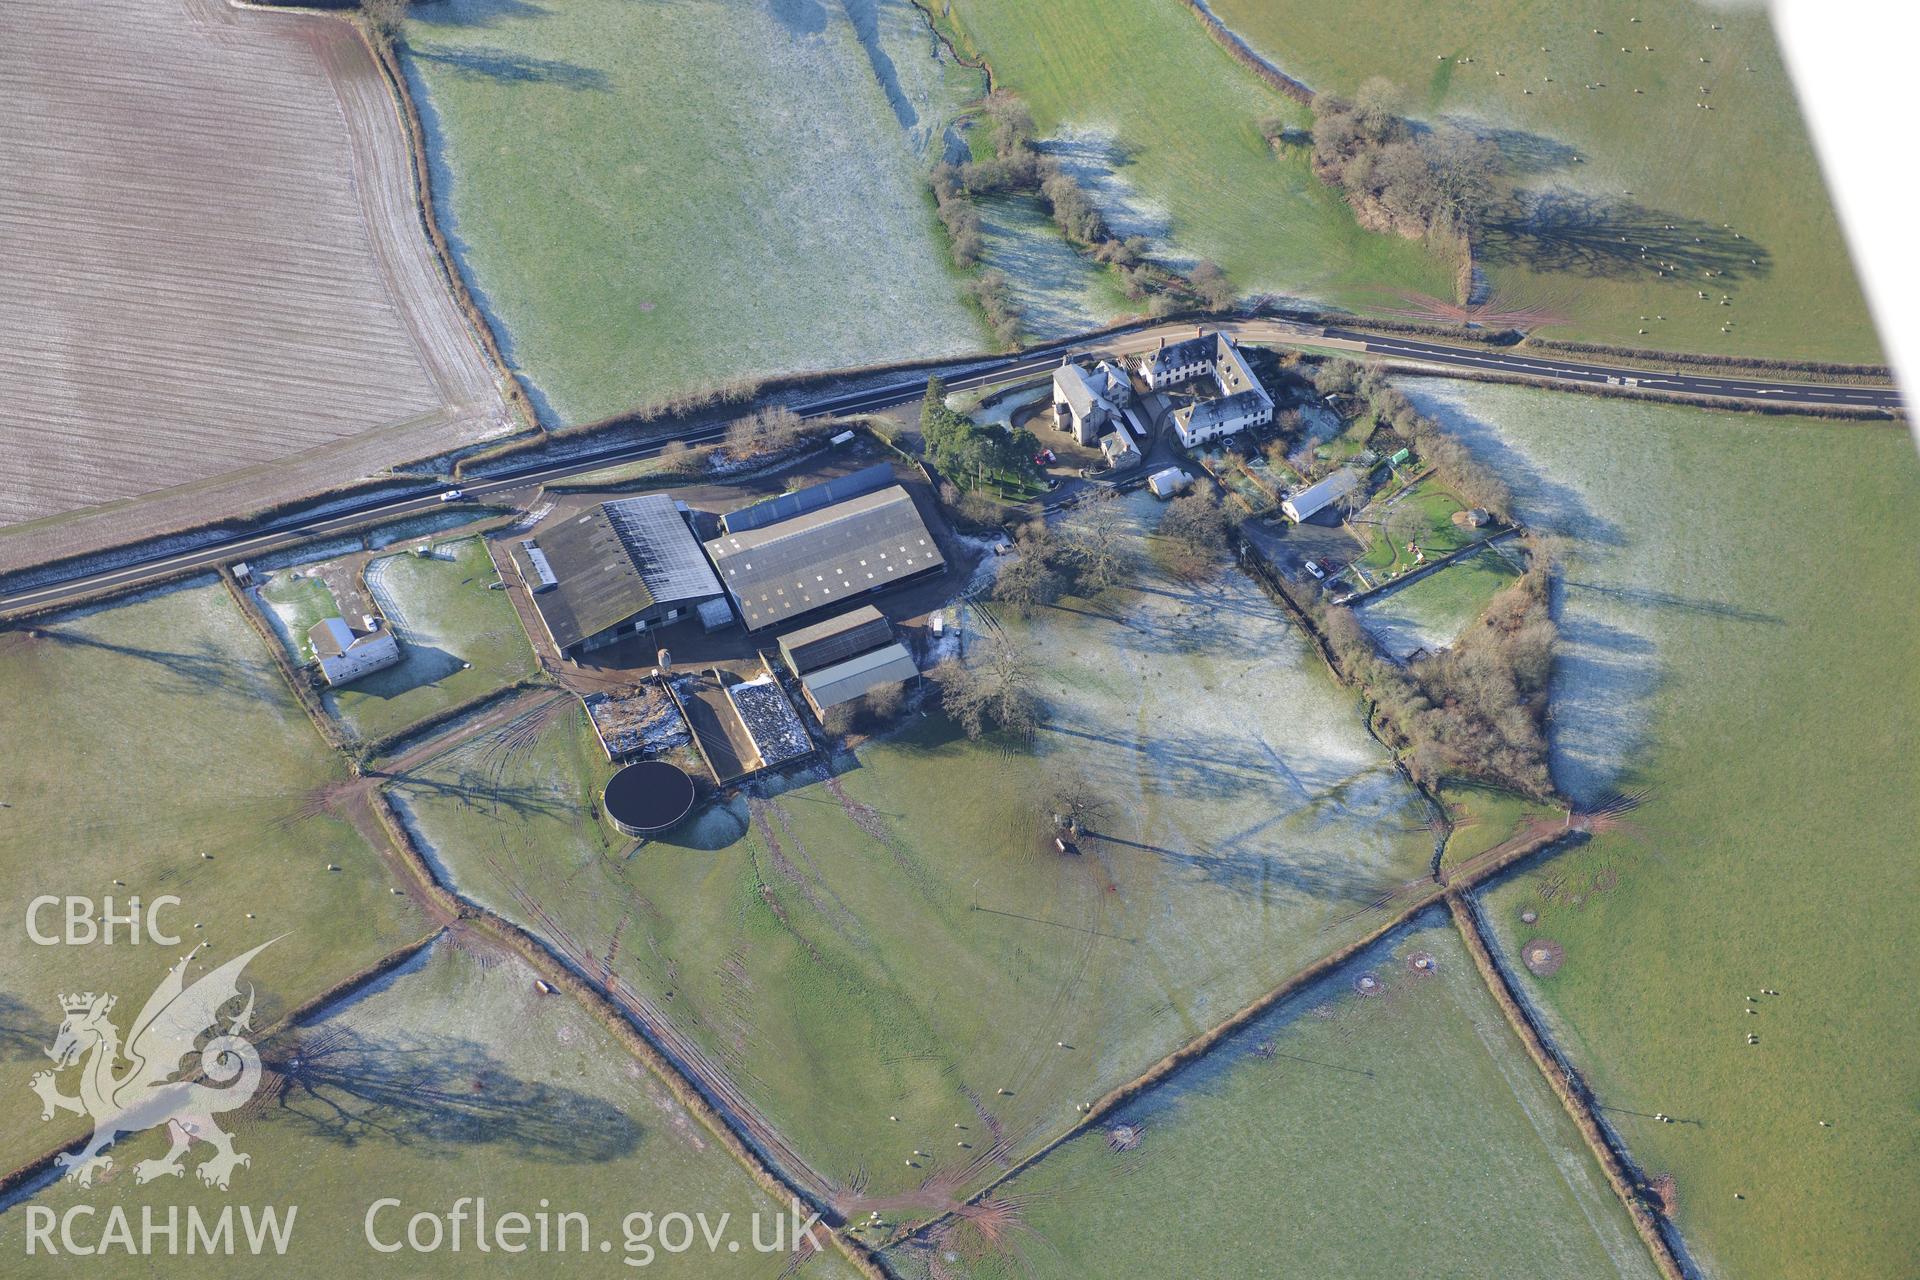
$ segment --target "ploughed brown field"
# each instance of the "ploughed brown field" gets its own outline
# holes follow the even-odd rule
[[[348,23],[331,17],[238,10],[216,0],[8,0],[0,19],[0,243],[8,277],[0,312],[0,445],[9,461],[0,486],[0,527],[82,514],[0,533],[0,569],[294,498],[506,429],[510,421],[491,367],[445,284],[417,215],[406,129],[371,53]]]

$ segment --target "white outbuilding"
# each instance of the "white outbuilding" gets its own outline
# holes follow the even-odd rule
[[[1307,520],[1334,502],[1346,496],[1356,488],[1359,478],[1351,469],[1342,468],[1321,480],[1288,496],[1281,504],[1283,513],[1290,519],[1296,522]]]

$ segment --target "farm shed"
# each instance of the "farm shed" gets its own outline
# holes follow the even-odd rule
[[[919,675],[915,661],[903,645],[895,641],[883,647],[842,662],[811,672],[801,678],[803,694],[816,714],[824,716],[828,708],[860,697],[878,687],[900,683]]]
[[[707,552],[750,633],[943,569],[945,561],[907,489],[897,485],[754,530],[726,534],[705,544]]]
[[[674,500],[661,493],[603,502],[579,515],[570,516],[509,547],[512,559],[529,590],[531,601],[555,648],[569,659],[658,625],[674,622],[723,592]]]
[[[1282,510],[1291,519],[1297,522],[1308,520],[1332,503],[1352,492],[1358,483],[1358,476],[1350,470],[1342,468],[1322,480],[1291,495],[1282,502]]]
[[[721,516],[722,531],[734,534],[757,529],[885,488],[896,482],[890,464],[879,463],[836,478],[811,485],[743,507]]]
[[[893,638],[892,628],[887,618],[869,604],[779,637],[778,646],[782,659],[796,677],[835,664],[889,643]]]

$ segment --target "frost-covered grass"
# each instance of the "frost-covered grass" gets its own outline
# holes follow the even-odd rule
[[[439,200],[463,267],[501,334],[512,364],[537,390],[550,418],[577,423],[694,388],[760,375],[975,350],[987,343],[983,326],[964,305],[924,176],[937,93],[950,72],[934,62],[931,37],[913,35],[906,0],[837,6],[802,0],[760,7],[699,0],[666,5],[590,0],[559,6],[445,0],[412,8],[404,60],[427,121]]]
[[[347,822],[320,808],[323,790],[346,780],[345,763],[328,750],[224,588],[203,579],[0,635],[0,895],[16,912],[0,962],[0,1063],[22,1086],[0,1093],[0,1146],[15,1165],[73,1135],[77,1119],[41,1125],[39,1102],[24,1085],[60,1023],[59,993],[92,990],[119,994],[122,1030],[177,955],[204,941],[214,962],[284,933],[247,971],[259,990],[254,1025],[261,1026],[425,929],[407,899],[390,895],[385,867]],[[181,946],[129,945],[122,925],[113,945],[38,946],[24,932],[27,903],[40,894],[114,898],[121,914],[131,898],[180,897],[159,919]],[[41,914],[41,930],[61,933],[59,911]]]
[[[1920,807],[1910,765],[1920,692],[1911,603],[1920,596],[1920,561],[1887,551],[1920,543],[1915,446],[1904,430],[1561,397],[1526,389],[1415,381],[1406,385],[1418,404],[1466,435],[1512,482],[1523,519],[1569,538],[1559,608],[1566,645],[1554,678],[1555,773],[1579,800],[1645,789],[1626,826],[1489,892],[1489,914],[1508,949],[1541,935],[1565,946],[1566,963],[1553,978],[1526,982],[1644,1170],[1675,1176],[1681,1232],[1709,1275],[1897,1275],[1920,1250],[1920,1225],[1903,1209],[1920,1198],[1902,1064],[1920,1048],[1920,1020],[1899,955],[1911,931]],[[1694,1123],[1658,1124],[1630,1113],[1657,1111]],[[1778,988],[1749,1016],[1744,996]]]
[[[995,1193],[1018,1224],[995,1249],[969,1226],[930,1246],[893,1249],[889,1257],[905,1275],[1060,1277],[1163,1275],[1334,1276],[1349,1275],[1645,1277],[1656,1274],[1628,1219],[1573,1125],[1496,1008],[1445,915],[1435,911],[1281,1005],[1190,1066],[1023,1172]],[[1130,1125],[1136,1145],[1116,1150],[1117,1129]],[[1433,970],[1416,974],[1410,961],[1421,952],[1433,958]],[[1377,994],[1363,995],[1354,984],[1372,974]]]
[[[256,566],[256,574],[261,578],[257,597],[266,607],[264,611],[290,658],[298,665],[311,657],[307,637],[312,627],[327,618],[340,616],[340,609],[326,583],[319,578],[297,571],[268,571]]]
[[[1218,260],[1244,292],[1276,291],[1356,305],[1381,302],[1380,286],[1397,286],[1450,296],[1450,273],[1416,243],[1363,233],[1340,198],[1314,178],[1302,157],[1276,157],[1258,132],[1262,118],[1278,115],[1305,124],[1305,110],[1277,95],[1217,46],[1184,6],[1152,0],[957,0],[950,8],[951,22],[992,61],[998,82],[1023,95],[1064,159],[1089,185],[1122,233],[1148,235],[1162,253],[1182,262],[1204,257]]]
[[[1422,5],[1416,22],[1397,0],[1329,4],[1324,0],[1212,0],[1212,8],[1262,52],[1315,88],[1348,94],[1369,77],[1386,76],[1407,90],[1405,111],[1426,121],[1455,121],[1491,133],[1506,152],[1510,169],[1535,190],[1570,190],[1593,200],[1538,237],[1491,236],[1484,259],[1499,303],[1543,307],[1567,317],[1548,334],[1632,346],[1838,360],[1878,360],[1877,341],[1764,7],[1604,0],[1575,7],[1461,0]],[[1641,244],[1657,246],[1656,259],[1684,262],[1680,274],[1657,275],[1638,253]]]
[[[1362,905],[1424,871],[1433,848],[1418,802],[1356,720],[1352,707],[1256,588],[1234,575],[1194,586],[1147,571],[1138,590],[1067,602],[1030,621],[1005,623],[1033,660],[1050,714],[1031,751],[1003,741],[968,742],[940,715],[916,716],[837,763],[833,780],[808,779],[715,809],[633,853],[591,811],[607,770],[580,716],[554,722],[536,745],[486,737],[426,765],[395,786],[414,826],[464,892],[538,928],[516,891],[531,894],[585,956],[617,954],[616,971],[710,1056],[816,1169],[837,1180],[864,1168],[873,1194],[907,1193],[931,1175],[976,1185],[982,1171],[966,1167],[1001,1138],[1016,1155],[1072,1122],[1074,1105],[1124,1080],[1372,922]],[[1048,802],[1056,780],[1078,775],[1103,805],[1077,855],[1054,851]],[[1142,522],[1162,510],[1144,495],[1133,505]]]
[[[1011,296],[1023,314],[1022,328],[1029,341],[1044,341],[1103,326],[1118,316],[1143,310],[1143,305],[1130,302],[1118,286],[1110,269],[1075,251],[1034,198],[1025,196],[996,196],[979,199],[984,265],[1007,275]]]
[[[477,1206],[467,1199],[459,1250],[401,1251],[406,1276],[522,1274],[535,1257],[550,1271],[586,1266],[683,1276],[769,1276],[780,1272],[788,1252],[756,1253],[750,1215],[760,1214],[760,1240],[772,1245],[774,1219],[784,1211],[665,1087],[574,1000],[536,991],[533,972],[516,958],[464,947],[442,938],[417,958],[263,1046],[280,1071],[263,1086],[261,1106],[234,1136],[252,1163],[234,1172],[231,1193],[242,1202],[297,1213],[289,1246],[275,1275],[324,1276],[365,1273],[384,1257],[367,1242],[368,1215],[379,1199],[401,1201],[373,1211],[372,1234],[383,1244],[404,1240],[414,1213],[447,1214],[464,1197],[483,1197],[489,1252],[476,1247]],[[137,1227],[147,1209],[162,1223],[177,1209],[182,1244],[172,1257],[162,1244],[141,1271],[160,1277],[259,1275],[261,1258],[186,1253],[186,1208],[211,1217],[219,1205],[190,1172],[206,1149],[195,1146],[186,1176],[136,1185],[129,1164],[165,1151],[162,1133],[126,1138],[110,1194]],[[670,1254],[661,1242],[680,1243],[672,1226],[627,1244],[627,1215],[651,1212],[655,1224],[674,1211],[728,1224],[712,1253],[697,1233],[691,1251]],[[61,1212],[102,1195],[59,1182],[27,1201]],[[493,1226],[509,1213],[523,1213],[536,1228],[518,1240],[526,1252],[503,1252]],[[71,1263],[45,1252],[9,1263],[9,1275],[67,1275]],[[798,1267],[798,1277],[845,1277],[854,1274],[835,1251]],[[589,1240],[583,1251],[577,1224],[560,1243],[560,1213],[586,1214]],[[27,1209],[22,1203],[0,1215],[0,1229],[15,1235]],[[552,1233],[545,1253],[537,1252],[542,1214]]]

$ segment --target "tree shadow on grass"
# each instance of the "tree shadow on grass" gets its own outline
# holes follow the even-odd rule
[[[1510,177],[1524,179],[1568,169],[1587,158],[1578,148],[1554,138],[1524,130],[1490,126],[1478,120],[1449,117],[1446,123],[1493,145],[1498,152],[1503,170]]]
[[[409,20],[422,25],[473,28],[493,26],[503,21],[550,16],[553,10],[547,6],[528,0],[417,0],[408,10]]]
[[[57,1025],[38,1009],[11,993],[0,992],[0,1060],[33,1060],[41,1057],[54,1040],[57,1032]]]
[[[899,126],[910,134],[920,125],[919,116],[903,90],[896,65],[883,46],[879,21],[880,0],[840,0],[843,11],[847,14],[876,79],[883,91]]]
[[[454,780],[440,780],[417,773],[405,775],[397,789],[413,803],[438,798],[456,801],[461,807],[484,813],[490,808],[503,809],[522,819],[540,817],[570,821],[584,816],[580,802],[559,796],[545,788],[522,784],[508,784],[477,769],[465,770]]]
[[[505,84],[549,84],[577,91],[606,91],[610,86],[609,77],[602,70],[563,60],[536,57],[497,48],[458,49],[449,47],[412,45],[409,52],[420,62],[440,64],[462,78],[485,79]]]
[[[244,1111],[246,1119],[291,1123],[324,1140],[349,1147],[373,1140],[450,1156],[474,1147],[501,1147],[526,1158],[549,1163],[601,1163],[627,1156],[639,1146],[641,1127],[617,1106],[588,1094],[520,1076],[483,1044],[465,1038],[400,1030],[375,1038],[337,1023],[306,1027],[271,1044],[264,1055],[266,1074],[260,1091]]]
[[[1726,227],[1646,207],[1636,202],[1557,187],[1549,190],[1521,192],[1488,219],[1481,242],[1488,261],[1517,263],[1539,272],[1559,272],[1597,278],[1649,278],[1664,274],[1711,291],[1708,277],[1722,285],[1768,275],[1772,261],[1767,249]]]
[[[796,36],[818,35],[826,29],[828,22],[828,12],[820,0],[770,0],[769,9],[773,17],[792,34]]]
[[[152,664],[176,679],[177,688],[161,692],[201,692],[235,685],[247,665],[209,639],[201,639],[193,648],[167,649],[113,643],[81,632],[56,628],[38,631],[39,637],[56,644],[77,648],[89,648],[136,659]]]

